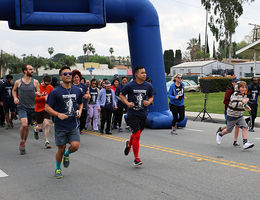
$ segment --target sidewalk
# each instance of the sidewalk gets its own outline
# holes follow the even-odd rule
[[[220,123],[225,124],[225,121],[224,114],[221,114],[209,113],[210,117],[214,120],[213,121],[210,119],[207,113],[205,113],[205,120],[202,121],[205,122]],[[200,113],[198,112],[194,112],[186,111],[185,114],[189,121],[190,120],[194,120],[197,116]],[[260,117],[257,117],[255,121],[255,127],[260,127]],[[200,114],[200,117],[197,118],[196,121],[201,121],[202,116],[203,118],[203,113]]]

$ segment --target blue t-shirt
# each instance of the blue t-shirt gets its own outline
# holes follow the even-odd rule
[[[128,115],[132,115],[137,116],[144,118],[146,118],[147,114],[147,107],[143,105],[143,100],[147,100],[153,96],[153,89],[151,84],[145,81],[143,84],[137,84],[136,81],[132,81],[132,82],[127,83],[123,88],[121,92],[124,96],[128,95],[128,101],[134,103],[134,107],[132,108],[128,108]]]
[[[115,94],[117,99],[118,99],[117,106],[120,108],[125,108],[126,110],[127,107],[122,101],[119,96],[124,86],[124,85],[121,84],[117,86],[119,87],[116,88],[116,90]]]
[[[55,115],[54,119],[55,127],[56,130],[72,130],[78,127],[79,123],[75,113],[78,109],[78,105],[84,103],[82,102],[83,96],[81,90],[77,87],[73,85],[72,84],[70,89],[64,89],[61,85],[56,88],[48,95],[47,102],[48,105],[57,112],[62,113],[68,115],[68,118],[64,120],[59,119]]]
[[[248,95],[249,99],[249,103],[256,104],[257,104],[258,99],[258,95],[260,91],[260,86],[258,85],[248,85],[248,93],[250,93],[249,97]]]
[[[1,98],[0,101],[9,102],[13,101],[12,91],[13,87],[13,85],[11,85],[6,82],[4,82],[0,87],[0,94]]]
[[[81,90],[81,91],[83,95],[84,96],[88,90],[88,87],[84,84],[80,83],[79,85],[73,85],[77,87]],[[88,100],[84,98],[83,99],[83,109],[87,109],[88,107],[87,106],[87,102]]]
[[[91,88],[91,86],[89,90],[90,98],[89,104],[96,104],[97,99],[98,95],[98,89],[96,88]]]

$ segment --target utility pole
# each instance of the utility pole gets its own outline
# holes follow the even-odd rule
[[[206,60],[207,48],[207,41],[208,39],[207,34],[208,20],[208,9],[206,9],[206,21],[205,34],[205,38],[204,53],[204,60]]]
[[[254,42],[258,40],[259,38],[260,40],[260,35],[258,38],[258,32],[260,29],[260,25],[256,24],[249,23],[249,25],[254,26],[253,33],[253,41],[251,42]]]

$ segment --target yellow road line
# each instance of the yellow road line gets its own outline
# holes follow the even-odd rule
[[[140,144],[140,146],[151,149],[169,153],[182,156],[196,159],[202,161],[207,161],[209,162],[218,164],[228,166],[245,170],[255,172],[260,173],[260,168],[259,166],[244,164],[246,163],[241,163],[233,161],[225,160],[226,159],[217,158],[209,156],[203,155],[196,153],[188,152],[172,148],[165,147],[156,145],[148,145]],[[88,131],[85,132],[85,133],[96,136],[113,140],[123,142],[127,141],[126,140],[126,138],[119,137],[111,135],[99,134],[94,132]]]

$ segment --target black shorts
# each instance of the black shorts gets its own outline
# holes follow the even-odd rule
[[[127,118],[127,124],[131,127],[132,131],[132,133],[134,133],[138,131],[139,130],[143,131],[145,127],[146,122],[146,118],[132,115],[128,115]]]
[[[4,112],[7,113],[10,111],[11,112],[16,112],[16,104],[15,106],[14,101],[3,101],[3,104]]]
[[[42,112],[35,112],[34,118],[37,123],[38,124],[42,124],[45,118],[46,119],[50,119],[50,115],[45,111],[40,111]]]

